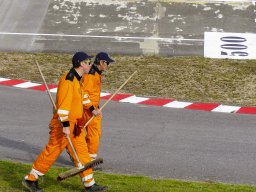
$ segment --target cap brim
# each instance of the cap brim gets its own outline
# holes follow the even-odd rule
[[[110,63],[115,62],[115,61],[110,58],[109,57],[107,61]]]

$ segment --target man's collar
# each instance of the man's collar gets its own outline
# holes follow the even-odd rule
[[[71,71],[73,72],[75,76],[78,80],[79,81],[80,81],[82,77],[79,75],[75,69],[76,68],[72,68]]]
[[[99,70],[97,65],[93,64],[92,68],[99,74],[101,75],[102,71]]]

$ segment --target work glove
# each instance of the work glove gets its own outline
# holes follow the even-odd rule
[[[83,130],[83,126],[80,121],[80,125],[79,122],[76,124],[75,125],[73,133],[75,137],[80,135],[81,133],[82,128]]]
[[[92,112],[93,115],[96,116],[101,116],[102,118],[102,112],[98,109],[94,109]]]
[[[63,129],[62,130],[65,135],[65,136],[69,136],[70,134],[70,127],[63,127]]]

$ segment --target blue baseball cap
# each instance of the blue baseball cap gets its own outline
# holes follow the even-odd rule
[[[74,66],[79,66],[80,64],[80,62],[84,61],[84,60],[93,58],[93,56],[90,56],[88,55],[84,52],[76,52],[73,57],[72,60],[73,67]]]
[[[104,52],[101,52],[97,54],[95,58],[95,61],[99,62],[97,61],[102,60],[103,60],[109,63],[114,62],[116,62],[114,60],[110,58],[108,54]]]

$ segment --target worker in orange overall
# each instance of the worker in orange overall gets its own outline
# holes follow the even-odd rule
[[[87,133],[86,136],[86,140],[88,148],[89,153],[91,158],[96,159],[98,151],[101,133],[101,124],[102,114],[100,110],[99,112],[100,96],[101,91],[102,73],[106,71],[107,71],[108,68],[110,63],[114,62],[114,60],[110,58],[108,54],[104,52],[99,52],[95,57],[94,64],[93,64],[91,69],[88,74],[84,75],[83,80],[82,79],[83,84],[84,100],[83,99],[84,109],[83,120],[79,121],[79,126],[84,126],[84,125],[92,116],[96,116],[95,117],[89,124],[86,128]]]
[[[91,65],[90,61],[92,57],[83,52],[76,52],[72,59],[73,66],[71,70],[63,75],[60,80],[58,85],[58,89],[56,97],[56,110],[53,115],[49,128],[50,128],[50,134],[48,143],[32,165],[32,169],[29,174],[27,174],[22,182],[23,186],[31,192],[40,192],[43,190],[39,188],[38,183],[39,176],[45,175],[48,170],[65,148],[67,149],[69,153],[75,161],[76,167],[78,163],[66,137],[69,136],[80,161],[83,165],[91,161],[92,159],[89,155],[87,145],[85,139],[85,133],[82,129],[79,135],[73,135],[74,131],[77,127],[77,120],[81,118],[83,113],[83,94],[80,81],[83,75],[89,72]],[[90,168],[80,173],[81,179],[85,187],[83,191],[89,192],[94,191],[104,191],[108,187],[97,185],[95,182],[92,169]]]

